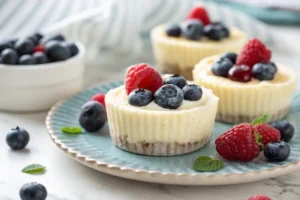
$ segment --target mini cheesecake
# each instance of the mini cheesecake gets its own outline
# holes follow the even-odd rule
[[[220,55],[204,58],[200,63],[196,65],[193,73],[194,79],[196,83],[212,90],[220,99],[219,105],[218,105],[217,120],[220,121],[237,124],[244,122],[250,122],[254,119],[265,114],[269,114],[270,118],[270,121],[276,121],[286,116],[289,110],[296,84],[296,77],[295,73],[292,69],[281,64],[276,64],[277,68],[277,72],[272,80],[259,80],[252,77],[250,81],[244,82],[234,81],[226,77],[216,76],[212,71],[212,67],[215,62],[220,59]]]

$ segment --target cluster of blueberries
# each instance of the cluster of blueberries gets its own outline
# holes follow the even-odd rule
[[[70,41],[66,41],[64,37],[60,34],[55,35],[51,36],[44,36],[39,33],[35,33],[30,36],[18,39],[12,39],[0,42],[0,63],[10,65],[29,65],[42,64],[52,62],[62,61],[67,59],[77,54],[79,50],[75,43]]]
[[[264,63],[258,63],[254,65],[252,69],[248,66],[244,65],[238,66],[234,66],[235,62],[236,64],[237,54],[235,53],[224,53],[212,66],[212,73],[217,76],[226,77],[234,81],[246,82],[250,81],[252,77],[259,80],[263,81],[264,80],[273,80],[277,71],[277,67],[274,62]]]
[[[129,104],[135,106],[139,107],[147,105],[154,100],[155,103],[160,106],[167,109],[176,109],[182,104],[183,100],[196,101],[200,100],[203,94],[202,89],[198,85],[192,84],[188,84],[185,78],[181,76],[177,75],[173,75],[164,80],[164,85],[159,88],[153,95],[151,91],[144,89],[136,89],[132,91],[129,95],[128,100]]]
[[[217,22],[203,26],[203,24],[200,20],[192,19],[191,20],[187,20],[183,23],[182,28],[177,24],[174,24],[166,26],[165,31],[168,36],[174,37],[178,37],[181,35],[185,37],[186,39],[191,40],[198,40],[202,37],[204,36],[211,40],[213,40],[218,41],[230,36],[230,32],[229,29],[219,22]]]

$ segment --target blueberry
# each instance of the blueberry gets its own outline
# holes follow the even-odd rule
[[[23,65],[32,65],[36,64],[36,60],[35,59],[32,55],[26,54],[27,55],[22,55],[19,59],[18,64]]]
[[[281,136],[281,140],[286,141],[284,142],[289,142],[292,138],[294,135],[294,128],[289,122],[284,120],[285,121],[278,121],[271,124],[271,126],[278,130],[280,132]]]
[[[234,65],[236,62],[237,54],[232,52],[227,52],[229,53],[225,53],[220,57],[223,58],[228,58]]]
[[[17,51],[19,55],[30,54],[32,53],[35,46],[34,42],[31,40],[27,38],[28,39],[21,39],[17,40],[14,46],[14,47]]]
[[[229,70],[233,67],[233,63],[227,58],[223,58],[225,57],[221,58],[215,62],[212,66],[212,73],[217,76],[227,77],[228,75]]]
[[[72,42],[68,41],[64,41],[63,40],[62,45],[68,48],[71,54],[71,57],[76,55],[78,54],[79,50],[76,44]]]
[[[230,36],[230,32],[228,28],[223,26],[222,27],[223,37],[229,37]]]
[[[276,64],[274,62],[270,62],[269,65],[270,65],[274,68],[275,72],[275,74],[278,70]]]
[[[0,53],[4,50],[8,48],[13,48],[13,44],[12,46],[11,42],[7,41],[3,41],[5,42],[0,42]]]
[[[155,92],[154,97],[155,103],[164,108],[169,109],[175,109],[179,107],[182,103],[184,98],[183,91],[178,87],[174,85],[170,84],[166,84],[161,87]]]
[[[1,53],[1,55],[2,63],[7,64],[13,65],[17,63],[18,61],[18,53],[13,49],[8,48],[8,49],[3,50]]]
[[[10,38],[12,39],[7,39],[5,42],[10,45],[11,45],[11,47],[12,49],[14,45],[18,39],[14,38]]]
[[[199,86],[195,84],[190,84],[188,85],[187,85],[182,89],[184,94],[184,99],[186,100],[193,101],[197,101],[201,99],[203,92],[200,86]]]
[[[175,85],[181,89],[188,84],[187,83],[187,82],[185,78],[177,74],[176,74],[174,75],[173,75],[169,77],[164,80],[164,84],[170,84]]]
[[[64,36],[60,34],[57,34],[55,35],[43,37],[40,41],[41,44],[45,44],[49,42],[50,41],[54,40],[59,41],[63,41],[65,40]]]
[[[290,149],[289,145],[285,142],[284,141],[280,141],[278,142],[272,142],[267,144],[264,148],[264,154],[267,159],[271,161],[276,161],[280,162],[285,160],[288,159],[288,158],[290,154]]]
[[[188,20],[183,23],[182,34],[184,37],[190,40],[199,40],[203,35],[203,25],[199,20],[191,19],[193,20]]]
[[[83,105],[83,106],[80,113],[79,122],[82,127],[86,130],[90,132],[96,132],[102,128],[106,122],[107,120],[106,114],[103,106],[99,103],[95,101],[90,101]]]
[[[12,149],[17,150],[25,148],[25,147],[28,143],[30,138],[29,133],[25,130],[18,127],[15,128],[17,129],[11,129],[13,130],[9,132],[6,137],[6,141],[8,145]]]
[[[28,37],[28,38],[32,40],[36,45],[40,43],[38,42],[42,39],[40,38],[43,38],[43,35],[40,33],[35,33],[31,35]]]
[[[262,81],[265,80],[273,80],[276,72],[275,71],[274,67],[272,65],[265,63],[258,63],[254,65],[252,71],[252,76],[257,79]]]
[[[70,50],[65,46],[62,44],[64,43],[54,40],[46,43],[45,48],[46,54],[51,61],[61,61],[65,60],[69,58],[71,54]]]
[[[128,100],[129,104],[135,106],[139,107],[148,105],[153,99],[153,95],[151,91],[143,89],[135,89],[137,90],[133,90],[129,95]]]
[[[33,55],[34,60],[35,58],[36,64],[42,64],[47,63],[49,62],[47,56],[42,52],[35,52]]]
[[[22,186],[19,193],[21,200],[45,200],[47,197],[47,191],[45,187],[41,184],[34,182],[30,183],[27,183]]]
[[[175,24],[170,24],[172,25],[167,25],[165,29],[165,31],[168,36],[175,37],[179,37],[181,33],[181,29],[179,25]]]
[[[210,24],[204,27],[204,35],[211,40],[215,40],[217,41],[221,40],[224,36],[224,34],[221,26],[220,25],[216,25]]]

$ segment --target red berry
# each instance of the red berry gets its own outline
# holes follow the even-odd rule
[[[36,48],[33,49],[33,53],[38,52],[43,52],[44,54],[45,50],[45,46],[40,44],[34,47]]]
[[[252,69],[253,66],[257,63],[269,63],[271,58],[271,51],[268,49],[266,47],[262,42],[255,38],[248,41],[243,48],[240,54],[238,55],[236,63],[238,65],[247,65]]]
[[[228,73],[228,77],[230,80],[242,82],[247,82],[251,81],[252,75],[252,73],[250,67],[245,65],[240,65],[242,66],[236,66],[231,68]]]
[[[271,142],[280,141],[281,136],[279,131],[271,126],[267,124],[260,124],[255,126],[258,132],[262,137],[262,142],[265,146],[266,145]]]
[[[209,17],[205,9],[206,8],[200,7],[196,7],[192,9],[188,15],[185,20],[193,19],[197,19],[201,21],[203,24],[204,25],[211,24]]]
[[[106,108],[105,105],[106,107],[105,102],[105,94],[98,94],[94,96],[90,99],[98,102],[102,105],[103,105],[104,108]]]
[[[270,200],[272,199],[264,195],[256,195],[254,196],[249,198],[248,200]]]
[[[235,161],[240,161],[244,162],[254,160],[260,153],[260,146],[262,145],[259,141],[260,137],[253,125],[244,123],[239,125],[235,126],[223,134],[218,137],[215,142],[217,152],[224,158],[228,160]]]
[[[143,63],[140,64],[134,65],[133,65],[128,68],[127,73],[125,79],[125,86],[126,92],[129,96],[129,93],[135,89],[145,89],[149,90],[154,94],[156,90],[162,86],[163,85],[163,81],[161,75],[153,68],[147,64]]]

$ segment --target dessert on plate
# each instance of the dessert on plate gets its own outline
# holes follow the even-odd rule
[[[240,54],[231,53],[227,53],[206,58],[196,65],[193,73],[194,79],[196,83],[213,90],[220,99],[217,116],[217,120],[230,123],[250,122],[254,119],[264,114],[270,114],[269,122],[276,121],[286,116],[288,112],[296,85],[296,76],[294,71],[290,68],[282,64],[271,62],[271,51],[265,47],[266,46],[257,39],[251,39],[244,47]]]
[[[200,7],[197,7],[192,10],[183,23],[180,24],[160,25],[154,28],[151,32],[151,37],[154,55],[159,69],[162,73],[179,74],[192,81],[192,71],[195,65],[202,59],[206,57],[226,52],[239,52],[247,40],[246,34],[242,31],[236,28],[228,28],[220,22],[211,23],[211,22],[204,8]]]
[[[208,142],[211,137],[217,110],[218,99],[211,90],[205,88],[187,81],[182,76],[176,75],[166,75],[163,77],[153,68],[146,64],[137,64],[128,68],[124,85],[111,90],[106,94],[105,99],[107,114],[111,137],[115,145],[127,151],[139,154],[158,156],[168,156],[184,154],[194,151],[202,147]]]

